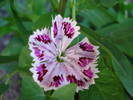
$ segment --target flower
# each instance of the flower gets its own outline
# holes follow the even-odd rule
[[[76,21],[74,21],[68,18],[63,18],[59,15],[57,15],[52,21],[52,25],[51,29],[44,28],[44,29],[39,30],[35,31],[33,35],[30,36],[29,41],[29,48],[31,51],[31,56],[33,57],[33,61],[34,61],[32,65],[34,67],[30,68],[30,70],[33,74],[33,79],[46,91],[51,90],[55,90],[63,86],[68,84],[73,83],[77,84],[77,92],[80,90],[87,89],[90,85],[95,83],[94,79],[99,77],[95,74],[99,72],[97,68],[96,69],[98,56],[99,54],[98,47],[90,43],[87,38],[84,38],[83,40],[72,47],[68,48],[68,47],[74,38],[76,37],[80,34],[79,31],[80,27],[76,25]]]

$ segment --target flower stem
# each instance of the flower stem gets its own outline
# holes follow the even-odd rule
[[[79,93],[75,93],[74,100],[80,100],[79,95]]]
[[[72,3],[72,16],[73,20],[76,20],[76,0],[73,0]]]
[[[63,17],[64,15],[64,11],[66,10],[64,10],[66,6],[67,0],[60,0],[59,9],[58,7],[58,11]]]

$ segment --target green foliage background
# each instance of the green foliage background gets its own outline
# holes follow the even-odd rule
[[[22,79],[21,82],[21,92],[19,100],[74,100],[74,92],[76,87],[74,83],[63,87],[56,91],[43,92],[43,89],[38,86],[33,80],[30,72],[29,71],[30,66],[31,68],[32,59],[29,54],[30,54],[27,43],[29,35],[36,29],[50,26],[52,18],[57,14],[61,14],[64,17],[70,17],[77,20],[79,25],[81,28],[81,35],[76,39],[72,42],[71,46],[78,42],[78,40],[83,38],[85,36],[94,44],[100,46],[100,58],[98,62],[98,67],[100,70],[99,77],[101,78],[96,79],[96,85],[90,86],[89,90],[81,91],[80,90],[78,98],[80,100],[133,100],[133,4],[132,0],[21,0],[0,0],[0,7],[6,10],[8,14],[7,16],[0,16],[0,38],[8,34],[14,35],[6,47],[0,54],[0,70],[3,70],[7,72],[7,74],[0,78],[0,95],[2,100],[3,93],[9,89],[10,79],[15,73],[19,73]]]

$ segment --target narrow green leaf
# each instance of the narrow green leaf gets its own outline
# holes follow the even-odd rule
[[[97,0],[77,0],[77,8],[78,10],[89,9],[96,8],[100,5],[99,2],[101,1]]]
[[[54,9],[54,11],[58,11],[57,10],[59,6],[59,4],[58,0],[50,0],[51,4]]]
[[[3,36],[8,33],[13,31],[13,27],[10,25],[3,25],[5,26],[0,26],[0,37]]]
[[[70,17],[71,13],[71,0],[67,0],[66,5],[64,12],[64,16],[62,17]]]
[[[52,24],[51,20],[52,22],[52,18],[54,15],[54,13],[47,13],[45,14],[44,14],[41,16],[39,18],[34,24],[33,28],[34,30],[46,27],[48,27]]]
[[[18,59],[18,55],[14,55],[12,56],[0,56],[0,64],[11,62],[19,60]]]
[[[113,7],[114,5],[118,3],[118,0],[100,0],[102,5],[109,8],[109,7]]]
[[[46,1],[47,0],[32,0],[32,6],[33,10],[36,15],[41,15],[45,13],[46,13],[45,5]]]
[[[113,66],[113,67],[117,75],[123,84],[125,88],[132,97],[133,95],[133,76],[132,78],[133,74],[133,67],[129,61],[128,61],[127,57],[117,52],[116,53],[117,57],[115,58],[114,56],[112,60]]]
[[[96,28],[100,28],[106,25],[114,22],[115,21],[113,17],[112,18],[112,14],[111,16],[110,13],[106,10],[99,8],[95,9],[89,9],[83,10],[79,13],[82,13],[80,14],[86,16],[88,18],[89,22],[91,22],[94,26],[95,24]]]
[[[82,40],[83,40],[84,36],[85,35],[81,34],[75,38],[69,45],[67,48],[69,48],[75,45]]]
[[[107,36],[105,37],[108,38],[112,40],[119,49],[125,53],[130,56],[133,56],[133,51],[132,53],[133,47],[133,39],[132,41],[133,37],[133,27],[132,29],[133,23],[133,19],[129,19],[131,20],[126,20],[122,23],[118,24],[114,24],[104,28],[97,31],[99,33],[103,36]]]
[[[133,19],[130,19],[126,20],[123,22],[119,24],[113,24],[109,26],[99,30],[96,32],[100,32],[100,33],[105,36],[109,36],[111,39],[115,40],[119,39],[118,40],[123,38],[133,36],[133,34],[131,34],[133,30],[132,25],[133,27]]]
[[[14,0],[10,0],[10,6],[13,16],[18,28],[21,32],[21,34],[19,34],[21,38],[22,38],[24,43],[27,43],[27,39],[29,38],[27,38],[29,33],[32,33],[28,31],[23,24],[18,14],[15,9],[14,4]]]

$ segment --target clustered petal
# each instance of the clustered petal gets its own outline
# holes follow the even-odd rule
[[[72,47],[68,48],[68,47],[74,38],[75,39],[80,33],[79,31],[80,27],[76,25],[77,23],[69,18],[63,18],[59,15],[57,15],[52,21],[52,25],[51,29],[49,29],[45,28],[40,30],[35,31],[33,35],[30,36],[29,41],[29,48],[31,51],[31,56],[33,57],[33,61],[34,61],[32,65],[33,67],[29,70],[33,73],[33,77],[35,81],[36,82],[46,91],[51,90],[55,90],[63,86],[68,84],[73,83],[77,84],[77,92],[80,90],[87,89],[90,85],[95,83],[94,78],[98,78],[97,73],[99,72],[97,67],[96,69],[98,56],[99,54],[98,47],[90,43],[87,38],[84,38],[83,40]]]

